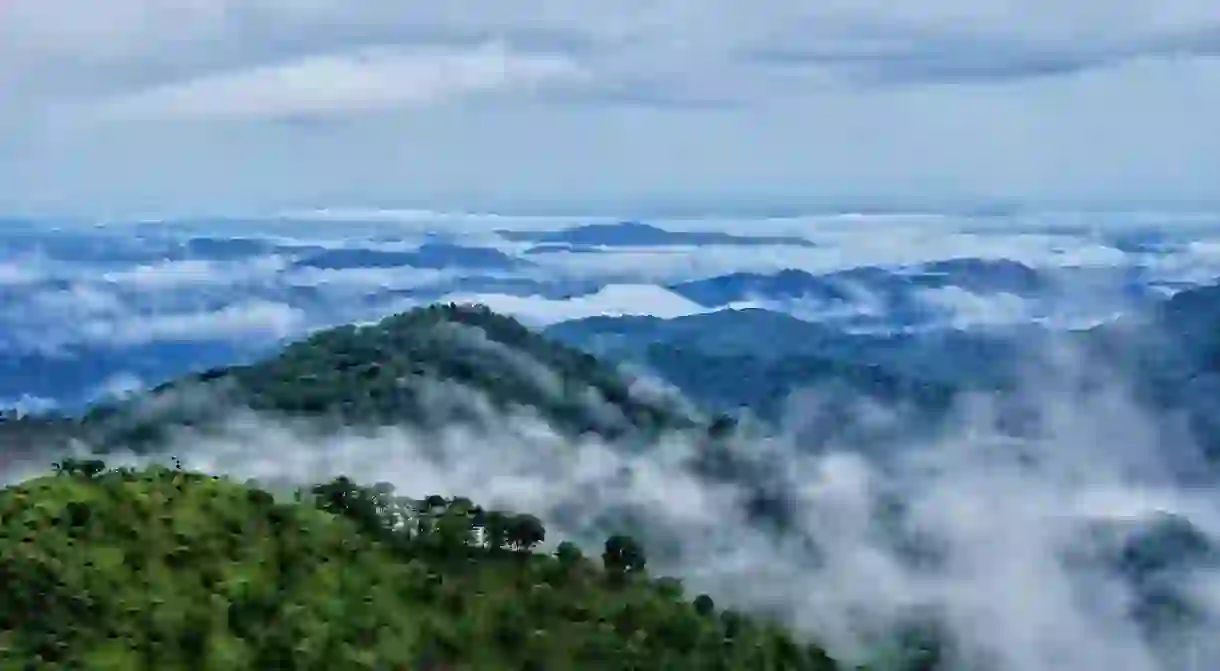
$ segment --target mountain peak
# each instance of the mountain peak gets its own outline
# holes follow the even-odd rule
[[[815,246],[810,241],[794,236],[753,236],[737,235],[720,231],[674,231],[650,224],[633,220],[627,220],[614,223],[599,223],[583,225],[556,231],[517,231],[501,230],[496,232],[505,239],[516,242],[530,242],[538,244],[560,244],[611,247],[620,246],[713,245],[784,245],[808,247]]]
[[[160,386],[150,393],[94,410],[83,421],[91,441],[112,445],[142,436],[155,444],[163,430],[184,422],[201,426],[222,419],[229,408],[245,407],[270,416],[314,419],[326,423],[374,426],[412,424],[431,429],[457,422],[478,425],[497,418],[484,416],[481,403],[472,403],[471,393],[483,399],[496,414],[527,410],[558,430],[575,434],[591,432],[610,437],[694,424],[693,419],[654,398],[633,396],[632,380],[588,354],[544,338],[511,317],[495,313],[485,305],[448,303],[410,310],[370,324],[344,326],[323,330],[286,347],[279,355],[251,365],[216,368]],[[202,388],[210,402],[200,403],[197,394],[182,393]]]

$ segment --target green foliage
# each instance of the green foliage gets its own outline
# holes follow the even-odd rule
[[[257,488],[174,468],[104,470],[78,462],[61,463],[55,474],[0,491],[0,669],[412,669],[838,669],[820,648],[804,645],[770,623],[711,616],[710,600],[685,603],[677,580],[648,578],[642,549],[628,536],[607,539],[604,572],[570,543],[560,543],[552,556],[531,551],[547,537],[541,522],[533,516],[485,510],[463,498],[406,499],[384,484],[364,487],[344,477],[314,486],[288,504]]]
[[[643,550],[633,538],[623,535],[613,535],[606,540],[604,551],[602,555],[604,569],[607,574],[617,579],[622,579],[629,575],[640,573],[646,565],[646,558]]]
[[[579,565],[584,559],[583,554],[577,546],[569,541],[564,541],[558,545],[555,555],[561,566],[566,569],[572,569]]]
[[[103,472],[106,468],[103,460],[93,459],[86,459],[66,458],[53,464],[53,469],[57,474],[68,475],[80,475],[86,477],[93,477]]]
[[[244,398],[255,409],[293,414],[338,414],[345,422],[399,424],[405,421],[430,422],[460,419],[467,408],[432,408],[422,382],[454,383],[480,391],[497,407],[527,406],[539,409],[547,420],[565,429],[613,434],[635,427],[660,427],[681,419],[654,405],[630,397],[625,379],[590,356],[546,340],[509,317],[497,315],[485,307],[436,305],[390,317],[375,325],[330,329],[289,347],[277,358],[257,365],[209,375],[217,382],[232,377]],[[632,426],[616,425],[590,409],[586,394],[590,390],[630,418]]]
[[[344,425],[380,426],[410,424],[429,427],[479,419],[475,404],[441,390],[447,387],[477,392],[498,412],[522,407],[538,413],[550,426],[574,434],[593,432],[612,438],[694,426],[696,422],[674,407],[630,394],[630,380],[590,355],[546,339],[511,318],[495,314],[484,306],[435,305],[388,317],[377,324],[327,329],[293,344],[274,357],[252,365],[215,368],[159,386],[149,392],[115,404],[96,406],[78,420],[56,417],[36,418],[0,418],[0,446],[36,435],[41,445],[76,438],[103,449],[118,447],[150,451],[183,426],[204,430],[234,407],[247,407],[266,415],[309,419],[336,427]]]

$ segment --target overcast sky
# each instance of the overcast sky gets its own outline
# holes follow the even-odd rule
[[[1215,0],[609,0],[426,0],[28,0],[0,0],[0,209],[86,212],[251,210],[331,206],[465,209],[642,209],[667,202],[713,210],[743,203],[777,206],[988,202],[1191,205],[1220,198],[1220,15]]]

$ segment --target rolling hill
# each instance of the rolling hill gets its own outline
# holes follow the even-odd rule
[[[535,412],[550,426],[574,435],[590,431],[611,438],[695,426],[699,421],[680,412],[677,405],[653,394],[640,394],[630,378],[581,351],[558,344],[485,307],[448,304],[412,310],[372,324],[326,329],[287,347],[277,355],[253,364],[215,368],[170,382],[126,400],[93,407],[80,418],[35,418],[26,422],[0,421],[0,445],[15,431],[26,437],[37,427],[58,438],[71,435],[95,446],[147,448],[157,443],[167,432],[184,425],[204,428],[223,419],[234,409],[250,409],[270,417],[307,418],[333,427],[407,425],[433,428],[457,422],[478,423],[490,413]]]
[[[256,486],[166,467],[108,470],[99,461],[57,463],[58,473],[0,490],[0,669],[327,669],[794,669],[827,670],[839,668],[820,647],[801,643],[773,624],[718,609],[707,595],[687,600],[678,580],[648,577],[643,551],[628,537],[608,537],[601,562],[587,559],[570,543],[548,554],[533,551],[547,536],[537,518],[483,509],[464,499],[398,497],[386,486],[364,488],[341,477],[280,500]]]
[[[830,360],[867,367],[881,366],[897,375],[935,383],[972,386],[993,385],[1007,377],[1015,348],[1009,333],[994,335],[952,331],[925,333],[847,333],[833,326],[807,321],[777,311],[751,308],[723,310],[668,319],[649,317],[595,317],[559,323],[544,330],[545,335],[565,344],[584,349],[611,360],[646,360],[648,349],[657,345],[715,356],[752,357],[761,361],[778,362],[789,358]]]

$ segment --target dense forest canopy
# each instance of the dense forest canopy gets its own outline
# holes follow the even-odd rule
[[[56,473],[0,492],[0,668],[191,669],[831,669],[841,668],[818,645],[797,639],[776,624],[717,607],[709,595],[685,596],[680,580],[650,576],[644,551],[630,536],[607,537],[601,557],[587,557],[571,542],[554,543],[537,517],[483,508],[466,498],[401,497],[387,484],[364,487],[343,476],[279,499],[256,485],[167,467],[109,469],[99,460],[66,460],[56,464]],[[544,541],[552,541],[552,551],[538,550]]]
[[[637,391],[631,378],[584,352],[552,342],[509,317],[499,315],[482,306],[443,304],[417,309],[365,325],[350,325],[319,331],[266,360],[249,365],[217,368],[163,384],[142,395],[96,406],[79,419],[50,416],[7,417],[0,421],[0,443],[20,444],[36,434],[46,442],[76,438],[100,448],[151,449],[163,440],[167,432],[184,426],[206,428],[237,408],[250,409],[268,417],[306,418],[337,428],[343,426],[416,426],[433,428],[457,422],[479,422],[481,414],[520,410],[537,413],[548,425],[572,435],[590,432],[610,438],[653,434],[668,429],[697,427],[703,421],[686,413],[677,401]]]

